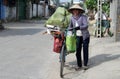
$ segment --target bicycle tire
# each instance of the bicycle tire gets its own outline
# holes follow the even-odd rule
[[[65,45],[64,43],[61,49],[61,53],[60,64],[60,77],[63,78],[63,73],[65,61]]]

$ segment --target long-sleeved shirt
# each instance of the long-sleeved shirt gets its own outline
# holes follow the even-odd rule
[[[90,35],[88,29],[88,21],[87,16],[83,15],[81,15],[78,17],[72,16],[70,20],[70,23],[68,28],[70,29],[75,28],[75,22],[77,21],[79,29],[80,30],[81,30],[83,38],[83,40],[84,40],[89,37],[90,37]]]

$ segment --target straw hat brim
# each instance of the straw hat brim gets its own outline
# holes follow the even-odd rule
[[[83,8],[76,4],[72,6],[67,10],[71,13],[72,13],[72,11],[76,9],[80,11],[82,13],[86,12],[85,11]]]

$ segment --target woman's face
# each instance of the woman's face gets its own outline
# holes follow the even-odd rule
[[[72,12],[74,16],[75,15],[76,16],[80,14],[80,11],[76,9],[75,8]]]

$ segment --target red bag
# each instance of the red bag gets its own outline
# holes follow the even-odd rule
[[[54,35],[54,44],[53,51],[57,53],[60,53],[62,47],[63,39],[58,37],[55,37]]]

